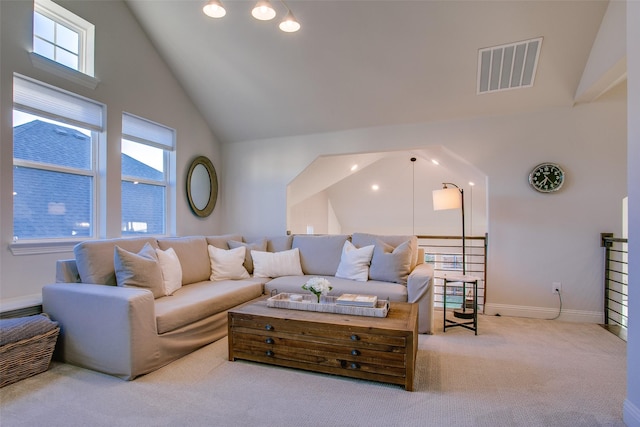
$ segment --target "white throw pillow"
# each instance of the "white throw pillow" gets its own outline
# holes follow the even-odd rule
[[[182,270],[180,262],[174,248],[168,248],[165,252],[159,248],[155,250],[158,257],[158,261],[162,271],[164,289],[164,293],[166,296],[171,295],[176,291],[182,287]]]
[[[214,281],[219,280],[236,280],[249,278],[250,276],[244,266],[246,248],[242,246],[234,249],[228,250],[221,249],[211,245],[208,245],[208,251],[210,259],[211,269],[211,273],[210,280]]]
[[[335,277],[349,279],[357,281],[368,281],[369,269],[375,245],[371,245],[360,248],[358,248],[349,241],[345,241],[342,252],[341,260],[335,275]]]
[[[283,276],[303,276],[300,261],[300,255],[298,247],[290,250],[272,253],[273,252],[267,252],[252,250],[251,253],[253,260],[255,277],[266,277],[273,278]]]

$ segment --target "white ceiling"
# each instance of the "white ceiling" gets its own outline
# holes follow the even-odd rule
[[[285,34],[276,27],[285,10],[281,3],[273,3],[279,13],[276,22],[259,22],[250,16],[253,1],[223,0],[228,15],[218,21],[202,14],[203,0],[126,0],[129,6],[221,142],[234,142],[378,126],[425,122],[485,115],[493,115],[536,110],[544,107],[571,105],[591,48],[608,2],[587,0],[505,1],[424,1],[316,0],[288,1],[289,6],[303,26],[299,33]],[[477,61],[478,49],[543,36],[535,86],[531,88],[476,95]]]

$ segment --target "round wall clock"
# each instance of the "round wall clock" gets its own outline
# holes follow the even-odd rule
[[[561,188],[565,179],[565,173],[559,165],[552,163],[543,163],[534,167],[529,176],[529,184],[536,190],[543,193],[555,192]]]

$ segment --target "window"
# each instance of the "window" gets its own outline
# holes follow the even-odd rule
[[[171,172],[175,163],[174,159],[175,131],[167,127],[127,113],[123,113],[122,124],[121,158],[122,162],[122,226],[121,231],[123,235],[149,234],[160,235],[167,234],[168,223],[171,217],[168,210],[175,193],[175,185],[171,185]]]
[[[35,0],[34,5],[33,30],[33,52],[38,55],[90,76],[94,77],[94,49],[95,29],[94,25],[58,5],[50,0]]]
[[[95,155],[104,119],[104,106],[96,102],[28,78],[14,74],[13,140],[13,230],[14,242],[23,240],[91,237],[95,236],[97,179],[97,163]]]

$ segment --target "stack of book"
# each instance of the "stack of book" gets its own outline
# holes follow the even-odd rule
[[[336,304],[341,305],[345,305],[365,307],[376,307],[378,298],[374,295],[345,294],[344,294],[336,299]]]

